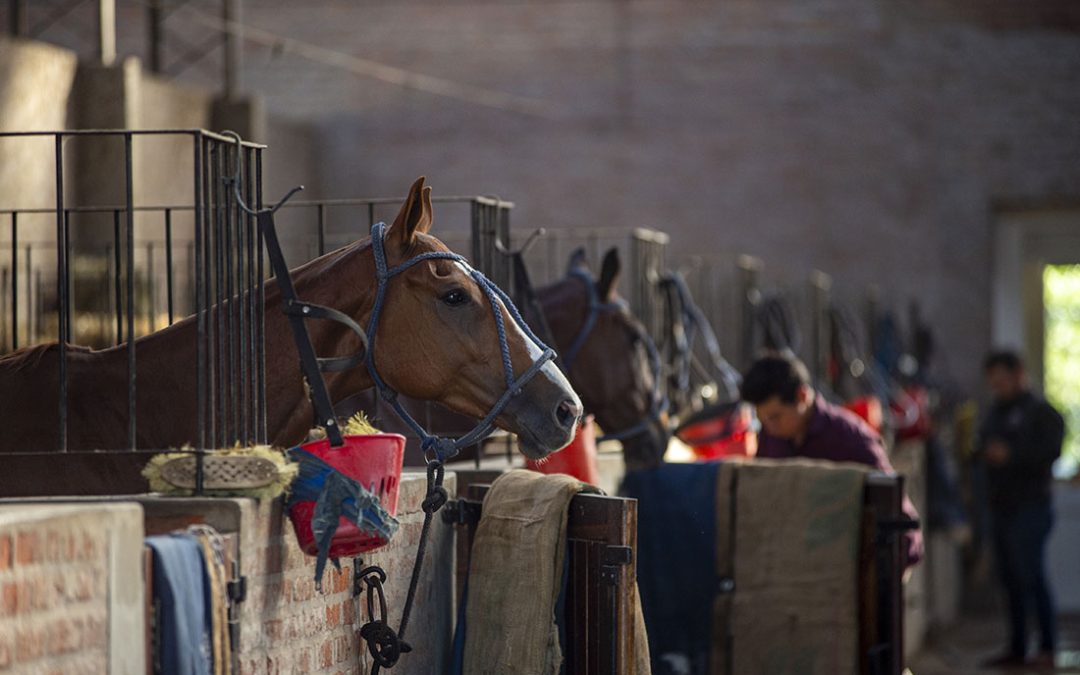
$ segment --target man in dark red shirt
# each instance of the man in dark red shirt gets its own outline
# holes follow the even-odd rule
[[[884,472],[893,472],[880,436],[854,413],[830,404],[812,388],[806,366],[793,355],[767,356],[754,363],[744,377],[741,389],[742,398],[755,406],[762,428],[756,457],[768,458],[789,458],[794,457],[865,464]],[[923,543],[920,529],[906,532],[907,567],[913,565],[923,558]],[[917,519],[918,515],[911,501],[905,496],[903,503],[903,513],[911,519]]]

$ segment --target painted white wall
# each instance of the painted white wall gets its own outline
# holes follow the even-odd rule
[[[1055,526],[1048,543],[1048,565],[1051,588],[1056,597],[1058,614],[1074,614],[1080,612],[1080,526],[1080,484],[1059,482],[1054,489],[1054,505],[1056,513]]]

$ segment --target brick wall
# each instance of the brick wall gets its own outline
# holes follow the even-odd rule
[[[366,605],[351,597],[353,560],[343,560],[341,573],[328,566],[321,595],[314,589],[314,560],[300,552],[290,523],[280,501],[249,504],[243,511],[241,563],[248,580],[248,597],[243,604],[240,643],[241,675],[273,675],[288,673],[367,673],[371,666],[366,647],[356,636],[361,624],[367,620]],[[443,672],[449,652],[453,621],[452,581],[454,555],[451,529],[436,519],[407,636],[415,651],[403,657],[393,673],[425,675]],[[419,506],[426,484],[421,474],[405,474],[402,480],[398,516],[402,526],[389,546],[364,557],[364,563],[380,565],[388,574],[386,593],[393,628],[398,626],[422,522]],[[445,478],[449,492],[453,495],[456,481],[451,473]]]
[[[919,295],[953,376],[977,386],[979,354],[990,344],[990,240],[996,204],[1017,199],[1034,205],[1079,198],[1080,74],[1080,41],[1073,18],[1043,9],[1066,4],[1017,2],[800,0],[705,2],[442,3],[410,2],[363,4],[332,0],[304,4],[264,0],[245,5],[245,21],[272,31],[409,71],[540,100],[557,112],[551,120],[504,112],[393,86],[288,54],[267,58],[263,50],[250,50],[245,85],[267,96],[268,108],[318,125],[319,183],[327,195],[398,194],[421,172],[442,195],[480,190],[515,200],[514,227],[649,226],[672,232],[673,260],[686,253],[747,252],[765,259],[767,280],[795,283],[816,266],[834,275],[836,294],[855,302],[871,282],[881,285],[887,302],[901,311],[908,298]],[[435,233],[452,226],[436,213]]]
[[[295,55],[252,46],[245,53],[244,90],[265,95],[270,116],[315,130],[300,142],[281,143],[282,124],[270,129],[270,197],[296,182],[327,196],[400,194],[417,174],[426,173],[439,194],[491,192],[516,201],[515,227],[653,226],[672,232],[673,259],[684,253],[747,252],[765,258],[767,275],[798,280],[816,266],[834,275],[836,293],[854,301],[871,281],[880,285],[895,307],[919,295],[955,377],[974,386],[978,381],[977,354],[990,339],[990,238],[997,206],[1012,202],[1034,206],[1079,200],[1080,75],[1074,65],[1080,57],[1079,11],[1066,0],[1046,2],[792,0],[703,2],[444,3],[259,0],[245,4],[246,23],[350,55],[454,82],[540,100],[555,114],[541,119],[410,90]],[[119,52],[146,54],[145,10],[132,5],[118,14]],[[90,54],[92,31],[71,30],[71,25],[92,25],[87,5],[41,35]],[[202,35],[206,25],[176,12],[168,28],[180,35]],[[187,69],[179,79],[219,88],[219,70]]]
[[[68,675],[142,672],[144,664],[141,639],[133,640],[126,630],[121,643],[112,632],[141,611],[142,576],[122,578],[128,589],[116,589],[119,557],[137,566],[141,547],[142,511],[135,505],[90,505],[86,507],[36,505],[0,507],[0,672]],[[118,602],[117,595],[128,595],[131,602]]]

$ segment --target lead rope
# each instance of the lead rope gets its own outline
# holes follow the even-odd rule
[[[405,641],[405,635],[419,582],[429,533],[434,514],[439,511],[449,498],[447,491],[442,485],[445,471],[442,462],[436,459],[429,462],[427,469],[427,493],[421,507],[425,514],[400,625],[396,632],[388,625],[386,601],[382,584],[386,581],[387,576],[384,570],[377,566],[369,566],[357,573],[358,579],[367,586],[367,605],[370,620],[360,628],[360,637],[366,642],[373,661],[371,673],[377,675],[382,668],[392,668],[403,654],[413,651],[411,645]],[[376,619],[375,598],[379,601],[380,614]]]

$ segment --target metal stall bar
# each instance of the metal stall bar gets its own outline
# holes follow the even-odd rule
[[[220,175],[216,177],[221,189],[221,201],[219,208],[221,212],[223,237],[222,250],[224,261],[224,279],[223,308],[226,324],[226,341],[225,376],[228,382],[228,402],[226,410],[227,428],[222,447],[228,447],[239,435],[238,423],[239,413],[237,378],[238,356],[236,352],[237,346],[237,318],[234,282],[234,240],[233,227],[235,223],[235,212],[231,192],[222,179],[229,174],[230,160],[235,151],[234,145],[220,145],[221,149]]]
[[[58,298],[63,298],[67,291],[66,247],[64,222],[63,143],[63,134],[56,133],[55,138],[56,200],[56,213],[58,273],[57,286]],[[58,449],[63,452],[67,452],[67,396],[68,392],[67,371],[67,328],[63,316],[63,308],[60,306],[58,319],[59,375],[58,379],[59,435]]]
[[[226,192],[227,235],[230,239],[229,257],[232,262],[229,268],[228,298],[231,331],[230,350],[233,356],[233,367],[230,373],[230,388],[233,398],[233,424],[234,432],[229,441],[244,443],[245,419],[243,412],[243,393],[246,371],[243,359],[244,334],[246,329],[243,310],[243,248],[241,218],[239,207],[232,195],[233,191],[229,188]],[[232,160],[226,162],[223,176],[229,176],[230,167],[238,165],[242,159],[242,153],[234,145],[227,148],[226,157]]]
[[[257,342],[258,352],[256,361],[259,371],[258,381],[259,435],[259,442],[268,443],[267,420],[267,406],[265,386],[266,380],[265,357],[265,271],[264,266],[265,260],[263,234],[260,228],[255,228],[257,240],[256,250],[257,258],[257,267],[256,274],[259,284],[259,298],[257,304],[257,324],[258,331]],[[261,210],[263,205],[262,147],[255,149],[255,195],[256,210]]]
[[[168,325],[174,324],[174,293],[172,229],[171,209],[166,208],[164,212],[164,230],[166,261],[166,285]]]
[[[121,289],[122,271],[121,262],[122,248],[120,242],[120,210],[113,210],[113,226],[112,265],[114,291],[115,327],[115,344],[119,345],[123,340],[122,305],[122,293]]]
[[[29,345],[36,337],[36,326],[34,322],[33,293],[35,287],[33,283],[33,270],[32,247],[28,244],[25,248],[26,268],[26,299],[27,327],[27,341]]]
[[[12,350],[18,349],[18,338],[19,334],[18,327],[18,236],[17,213],[13,212],[11,214],[11,289],[12,300],[11,311],[12,329],[11,333],[12,337]]]
[[[194,256],[194,305],[197,328],[197,357],[196,386],[198,442],[196,450],[204,450],[207,446],[207,411],[203,404],[208,386],[206,368],[207,359],[205,337],[207,327],[204,309],[204,278],[205,252],[202,244],[205,226],[204,222],[205,212],[203,207],[204,191],[203,177],[204,139],[200,134],[192,135],[193,157],[194,216],[193,220]],[[202,487],[201,483],[202,471],[196,471],[196,490],[201,491]]]
[[[211,146],[212,159],[209,178],[213,197],[212,208],[213,230],[214,298],[214,319],[216,326],[216,356],[215,365],[216,379],[221,390],[217,398],[218,434],[215,438],[215,447],[221,448],[226,446],[229,430],[229,421],[227,417],[229,406],[225,384],[227,365],[227,317],[225,313],[225,287],[224,270],[225,266],[223,210],[222,198],[224,190],[220,180],[222,173],[223,145],[212,141]]]
[[[245,433],[250,442],[258,442],[259,438],[257,433],[258,413],[256,392],[257,382],[256,314],[256,291],[255,284],[263,281],[255,277],[255,266],[254,217],[245,213],[246,243],[247,247],[246,258],[246,309],[248,313],[248,322],[247,351],[250,367],[246,396],[248,415],[248,426]],[[252,169],[255,153],[251,148],[244,148],[246,169],[244,176],[244,197],[246,203],[253,203],[254,182]]]
[[[809,281],[811,321],[811,347],[812,351],[811,366],[811,375],[816,385],[820,385],[827,376],[829,344],[830,343],[828,315],[831,278],[823,272],[816,270],[811,273]]]
[[[326,234],[325,211],[325,204],[319,204],[317,207],[317,252],[319,256],[325,255],[326,250],[325,240]]]
[[[147,331],[151,333],[156,330],[156,319],[157,307],[154,260],[154,244],[151,242],[147,242],[145,248],[146,261],[145,280],[147,295],[147,301],[145,309],[148,322]]]
[[[666,265],[666,249],[669,242],[667,233],[637,227],[631,235],[631,275],[633,281],[630,300],[633,311],[642,322],[653,339],[659,341],[662,337],[664,314],[663,299],[658,284]]]
[[[215,219],[210,176],[212,172],[211,165],[213,158],[210,139],[206,138],[202,143],[202,152],[203,172],[201,177],[203,188],[203,217],[204,277],[203,286],[204,296],[203,311],[206,317],[206,331],[203,337],[206,347],[207,394],[205,401],[208,422],[207,429],[207,449],[216,445],[217,433],[220,418],[217,413],[217,394],[216,387],[217,377],[216,362],[218,357],[215,336],[214,293],[214,278],[215,260],[213,246],[213,224]]]
[[[760,259],[745,255],[739,257],[737,265],[739,270],[741,313],[741,342],[740,355],[743,368],[749,367],[755,357],[756,311],[761,300],[760,281],[760,276],[763,265]]]
[[[131,134],[124,134],[125,154],[125,186],[127,266],[126,290],[127,294],[127,331],[128,355],[128,409],[129,449],[136,450],[136,399],[135,394],[136,378],[135,329],[134,325],[135,307],[135,294],[134,289],[135,267],[134,253],[135,249],[134,232],[133,187],[133,167],[132,138]]]
[[[70,210],[65,207],[63,219],[63,240],[64,252],[63,263],[65,283],[64,295],[59,298],[58,313],[58,318],[62,318],[65,325],[66,340],[71,343],[75,342],[72,319],[72,306],[74,302],[73,288],[74,284],[71,263],[72,258],[71,249],[70,226]]]

